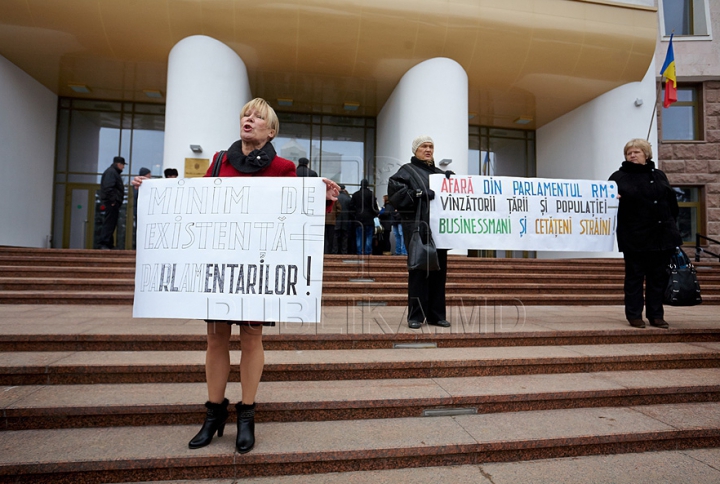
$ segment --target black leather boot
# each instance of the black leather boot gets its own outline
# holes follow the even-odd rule
[[[212,440],[215,433],[217,432],[218,437],[222,437],[226,421],[228,417],[228,412],[227,408],[229,404],[228,400],[224,399],[222,403],[205,402],[205,407],[207,408],[206,419],[197,435],[189,442],[189,449],[195,449],[200,448],[208,445]]]
[[[237,452],[243,454],[249,452],[253,448],[255,441],[254,431],[255,427],[254,423],[255,409],[255,403],[249,405],[243,404],[241,402],[235,405],[237,416],[237,433],[236,446]]]

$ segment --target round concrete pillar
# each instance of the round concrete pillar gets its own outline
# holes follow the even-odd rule
[[[240,135],[240,109],[251,97],[246,67],[241,58],[228,46],[208,36],[197,35],[183,39],[174,46],[169,55],[167,83],[165,132],[163,168],[176,167],[183,177],[186,158],[211,159],[216,151],[228,148]],[[191,151],[190,145],[199,145],[202,149],[201,154]]]

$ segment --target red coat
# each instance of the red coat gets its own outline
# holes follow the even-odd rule
[[[226,152],[221,163],[219,177],[245,177],[252,176],[275,177],[296,177],[296,169],[295,165],[292,161],[276,156],[272,161],[269,166],[264,169],[252,174],[246,174],[238,172],[228,161]],[[212,176],[213,162],[206,172],[205,177]],[[218,156],[216,152],[213,161]]]
[[[296,177],[296,169],[295,165],[292,161],[276,156],[272,161],[268,167],[254,174],[246,174],[238,172],[228,161],[226,152],[221,162],[219,177],[244,177],[253,176],[276,177]],[[333,205],[333,201],[326,200],[326,213],[330,212]],[[212,163],[206,172],[205,177],[212,177],[213,167]],[[212,159],[215,160],[217,156],[217,152]]]

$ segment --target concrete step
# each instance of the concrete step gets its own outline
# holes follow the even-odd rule
[[[547,331],[489,332],[489,327],[482,330],[478,324],[473,327],[456,328],[456,332],[396,332],[394,327],[390,333],[362,333],[369,328],[359,325],[356,329],[359,333],[347,334],[348,328],[342,333],[326,333],[319,327],[309,333],[305,328],[297,329],[290,325],[278,326],[278,334],[263,334],[263,342],[265,350],[297,350],[390,349],[398,345],[419,344],[442,348],[532,346],[551,346],[616,344],[687,343],[720,342],[720,329],[709,329],[691,328],[663,330],[649,327],[641,330],[628,327],[620,329],[606,330]],[[207,343],[204,334],[37,334],[9,333],[0,335],[0,352],[25,352],[126,351],[204,351]],[[235,333],[231,339],[231,349],[240,350],[240,337]]]
[[[450,293],[446,295],[447,306],[460,306],[467,307],[492,305],[523,306],[613,306],[622,305],[624,300],[622,292],[611,294],[538,294],[518,292],[500,294],[480,293]],[[29,291],[0,291],[0,304],[12,304],[16,305],[31,304],[72,305],[133,305],[134,292],[130,291],[47,291],[31,290]],[[357,291],[351,294],[324,293],[322,301],[323,307],[386,306],[403,307],[407,305],[407,294],[377,294]],[[720,304],[720,295],[711,294],[703,295],[703,305],[712,306]]]
[[[567,482],[581,482],[580,476],[587,477],[582,481],[603,484],[635,484],[649,482],[671,484],[683,482],[697,484],[715,484],[720,481],[720,472],[716,464],[720,459],[720,449],[707,448],[672,451],[663,451],[610,455],[600,455],[513,462],[477,462],[471,465],[421,467],[402,469],[341,472],[305,475],[257,477],[242,480],[242,484],[364,484],[370,483],[423,484],[451,483],[456,484],[555,484]],[[234,478],[224,479],[157,481],[154,484],[239,484]]]
[[[252,453],[239,455],[234,452],[234,428],[228,426],[225,436],[215,439],[207,448],[188,450],[187,441],[197,432],[198,426],[155,426],[5,431],[0,442],[0,479],[21,483],[83,482],[88,483],[174,479],[231,478],[388,469],[511,461],[659,450],[695,449],[720,446],[720,403],[712,402],[639,406],[620,408],[607,407],[432,417],[351,420],[347,421],[260,423],[256,426],[256,445]]]
[[[720,368],[720,343],[679,343],[600,345],[444,348],[294,351],[267,351],[262,381],[295,381],[456,377],[613,371],[648,369]],[[77,352],[13,352],[0,354],[0,385],[43,385],[109,383],[168,383],[205,381],[205,351],[187,351],[141,352],[125,351],[103,352],[81,351]],[[230,357],[234,365],[239,362],[240,352],[232,351]],[[231,373],[229,381],[238,381],[239,374]]]
[[[720,369],[702,369],[617,371],[583,373],[441,378],[283,382],[262,382],[259,391],[257,422],[281,422],[420,417],[427,413],[449,411],[477,413],[493,413],[568,408],[601,407],[625,407],[637,405],[720,401]],[[207,397],[205,383],[190,383],[140,384],[117,384],[22,386],[4,388],[1,399],[3,412],[1,430],[12,430],[190,424],[201,423],[204,413],[203,403]],[[241,395],[240,383],[230,383],[226,393],[230,399]]]

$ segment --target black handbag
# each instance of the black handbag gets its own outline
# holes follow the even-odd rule
[[[664,304],[675,306],[694,306],[702,303],[701,293],[696,271],[694,267],[685,253],[681,248],[677,248],[676,253],[671,256],[671,260],[668,269],[669,277],[668,284],[665,291],[663,300]]]
[[[427,242],[423,243],[420,231],[420,212],[422,200],[419,200],[416,212],[415,227],[407,249],[408,257],[407,262],[408,270],[436,271],[440,270],[440,266],[436,248],[429,226],[427,234]]]

